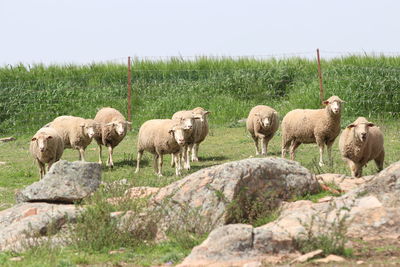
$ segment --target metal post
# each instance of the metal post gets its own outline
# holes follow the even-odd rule
[[[321,105],[324,100],[324,93],[323,84],[322,75],[320,59],[320,53],[318,48],[317,51],[317,55],[318,71],[319,80],[320,92],[320,101]]]
[[[131,84],[131,58],[132,57],[128,56],[128,84],[127,101],[127,120],[130,122],[132,122],[131,111],[131,89],[132,91]]]

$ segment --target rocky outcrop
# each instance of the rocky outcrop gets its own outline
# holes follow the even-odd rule
[[[26,202],[37,202],[60,203],[72,203],[79,201],[88,196],[96,190],[100,184],[101,180],[101,165],[97,163],[92,163],[79,161],[71,162],[61,160],[52,165],[48,173],[38,182],[32,184],[17,193],[16,196],[17,203]]]
[[[13,207],[6,210],[0,211],[0,251],[9,250],[20,251],[27,248],[29,238],[35,237],[38,238],[52,232],[58,230],[67,222],[75,219],[78,213],[78,209],[73,205],[60,205],[44,203],[22,203],[16,205]]]
[[[191,253],[180,266],[204,266],[211,265],[230,266],[241,266],[235,264],[253,260],[266,261],[273,255],[289,255],[296,252],[297,246],[296,239],[304,237],[304,233],[311,230],[315,235],[324,233],[340,221],[344,222],[347,227],[347,237],[358,238],[365,240],[388,239],[400,239],[400,210],[399,206],[400,198],[400,161],[393,164],[366,183],[342,196],[328,202],[316,203],[309,201],[298,201],[284,204],[280,215],[278,219],[261,227],[255,228],[249,225],[226,225],[212,231],[207,239],[200,245],[194,248]],[[311,221],[313,225],[310,229]]]

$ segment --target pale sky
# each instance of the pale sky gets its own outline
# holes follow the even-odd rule
[[[292,54],[314,57],[315,49],[320,48],[322,57],[341,55],[327,52],[340,52],[344,54],[354,52],[400,54],[400,1],[392,0],[333,0],[329,1],[315,0],[278,0],[274,1],[248,0],[239,1],[233,0],[108,0],[0,0],[0,66],[7,64],[58,63],[62,64],[75,63],[87,63],[111,60],[124,62],[127,56],[148,57],[183,56],[250,56]]]

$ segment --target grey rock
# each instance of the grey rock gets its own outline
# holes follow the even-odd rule
[[[72,203],[76,201],[79,201],[88,196],[96,190],[100,184],[101,180],[101,165],[97,163],[91,163],[78,161],[72,162],[61,160],[52,165],[48,173],[41,180],[30,185],[21,191],[16,193],[16,199],[17,203],[26,202],[37,202],[60,203]]]
[[[13,207],[6,210],[0,211],[0,251],[10,250],[17,251],[22,251],[28,248],[29,244],[29,240],[43,236],[49,233],[49,230],[56,231],[69,221],[74,221],[79,211],[74,205],[62,205],[43,203],[24,203],[18,204]]]

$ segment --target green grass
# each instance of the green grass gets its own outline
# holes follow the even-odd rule
[[[69,247],[57,249],[44,246],[33,248],[22,254],[0,253],[0,266],[74,266],[79,264],[114,263],[126,262],[141,266],[148,266],[170,262],[177,263],[188,254],[191,248],[205,238],[206,233],[195,234],[183,231],[181,235],[176,232],[170,232],[170,240],[159,244],[144,243],[142,237],[135,236],[111,239],[107,232],[117,231],[112,222],[103,220],[108,212],[133,209],[132,203],[117,206],[104,204],[105,198],[121,196],[126,188],[133,186],[148,186],[161,187],[183,178],[174,176],[174,169],[169,166],[170,155],[164,157],[163,177],[155,176],[152,166],[152,156],[145,152],[139,174],[135,174],[137,130],[145,120],[156,118],[168,118],[177,110],[203,106],[212,112],[210,118],[210,134],[200,148],[200,162],[192,164],[192,170],[184,172],[184,176],[206,167],[255,156],[253,142],[246,132],[244,125],[236,121],[246,117],[252,105],[265,104],[274,107],[282,116],[290,110],[296,108],[320,108],[318,83],[315,62],[297,58],[284,60],[226,59],[218,60],[203,58],[193,61],[175,59],[165,62],[135,61],[133,68],[133,130],[114,151],[114,170],[103,166],[102,180],[109,183],[126,179],[128,184],[110,191],[100,190],[87,202],[95,207],[88,213],[94,220],[88,221],[82,218],[79,230],[87,236],[86,244],[76,242]],[[14,193],[39,179],[37,167],[28,152],[30,138],[39,127],[59,115],[69,114],[84,117],[94,117],[98,108],[111,105],[126,114],[126,67],[122,65],[104,64],[83,66],[17,66],[0,68],[0,135],[14,135],[18,140],[7,143],[0,143],[0,162],[5,162],[0,168],[0,211],[15,204]],[[398,78],[400,58],[351,57],[323,62],[325,95],[337,94],[347,102],[344,106],[342,124],[343,128],[361,114],[381,127],[385,137],[385,167],[399,159],[400,141],[400,131],[398,122],[400,107],[400,82]],[[340,157],[337,142],[333,146],[333,166],[318,167],[319,152],[316,145],[300,145],[295,158],[313,173],[341,173],[349,175],[349,170]],[[280,129],[268,147],[268,156],[280,156]],[[86,161],[97,162],[98,147],[93,143],[86,149]],[[251,223],[256,226],[270,222],[280,215],[278,211],[258,218]],[[78,159],[78,151],[66,150],[62,158],[73,162]],[[363,172],[364,176],[374,174],[377,168],[370,162]],[[98,225],[103,229],[96,234],[90,225],[97,220],[102,220]],[[314,201],[330,193],[322,193],[302,198]],[[25,258],[20,262],[9,262],[10,258],[21,255]],[[108,251],[123,249],[121,253],[112,254]],[[106,160],[106,150],[102,159]]]

